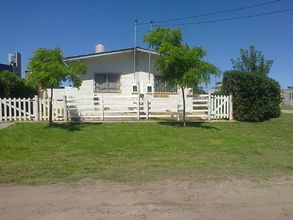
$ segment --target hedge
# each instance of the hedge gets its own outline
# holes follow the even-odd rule
[[[244,121],[253,121],[255,122],[267,120],[271,118],[280,117],[280,104],[281,100],[280,91],[280,86],[278,82],[266,76],[260,74],[254,73],[249,73],[238,71],[228,71],[224,73],[223,84],[223,93],[228,94],[232,94],[233,98],[233,112],[235,120]]]
[[[0,72],[0,98],[24,98],[33,97],[36,93],[37,95],[37,89],[36,89],[31,86],[27,84],[25,80],[20,78],[13,73],[5,70]]]

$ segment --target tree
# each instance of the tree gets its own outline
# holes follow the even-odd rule
[[[231,59],[233,67],[234,70],[239,71],[250,73],[259,73],[257,74],[267,75],[270,71],[270,69],[273,63],[273,60],[265,60],[264,56],[261,51],[257,51],[255,47],[256,46],[250,46],[249,50],[245,49],[240,49],[240,57],[235,60]]]
[[[36,89],[31,86],[27,84],[26,80],[21,78],[17,77],[15,73],[5,70],[1,72],[0,73],[0,98],[25,98],[34,96],[37,92]]]
[[[72,82],[74,87],[79,87],[81,84],[80,75],[85,74],[87,70],[87,66],[79,61],[71,64],[65,64],[62,51],[58,48],[54,49],[49,49],[41,48],[36,50],[33,56],[30,60],[28,65],[28,69],[31,73],[28,77],[29,81],[34,85],[38,86],[39,88],[44,90],[49,89],[51,90],[50,104],[49,113],[49,125],[52,125],[52,112],[53,92],[53,88],[59,87],[62,81],[68,81],[68,80]]]
[[[186,126],[186,122],[185,118],[186,114],[185,109],[185,97],[184,90],[189,87],[190,88],[198,87],[199,83],[209,83],[211,74],[218,75],[219,71],[215,66],[203,60],[203,58],[206,54],[206,52],[203,48],[199,47],[190,47],[185,43],[183,43],[181,30],[177,29],[173,29],[159,27],[155,30],[149,33],[144,37],[144,41],[149,43],[150,47],[156,51],[159,55],[158,59],[155,62],[155,66],[160,73],[163,80],[167,81],[171,85],[176,85],[180,87],[182,92],[183,108],[183,125]]]
[[[280,116],[280,104],[281,100],[280,87],[279,83],[265,75],[254,73],[248,74],[244,72],[232,70],[233,71],[227,71],[224,73],[223,84],[223,94],[232,94],[233,98],[233,112],[235,120],[244,121],[254,121],[254,122],[267,120],[271,118],[275,118]]]

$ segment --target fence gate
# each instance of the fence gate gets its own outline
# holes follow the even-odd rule
[[[0,97],[0,121],[14,121],[25,120],[23,121],[30,120],[36,120],[36,115],[34,114],[36,111],[37,106],[33,99],[27,98],[29,99],[23,98],[7,98],[1,99]]]
[[[230,96],[218,95],[220,96],[215,95],[211,95],[210,103],[209,107],[210,111],[210,115],[211,119],[228,119],[232,120],[233,118],[233,113],[232,115],[233,109],[232,102],[232,98],[231,94]]]
[[[36,120],[34,121],[43,120],[49,120],[49,99],[41,99],[36,96],[33,98],[0,98],[0,121],[29,121]],[[53,101],[53,105],[52,114],[54,121],[61,121],[59,120],[66,121],[67,119],[67,113],[66,102],[65,98],[63,99],[57,99]]]
[[[233,115],[232,96],[216,95],[206,94],[202,94],[195,97],[193,99],[193,105],[192,114],[191,116],[209,120],[212,119],[217,120],[224,119],[228,119],[232,120],[233,119]]]

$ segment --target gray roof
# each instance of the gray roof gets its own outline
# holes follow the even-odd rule
[[[132,52],[134,49],[134,47],[130,48],[127,48],[116,50],[107,51],[98,53],[93,53],[81,55],[71,56],[65,58],[65,61],[74,60],[82,59],[87,58],[96,57],[106,55],[116,54],[126,52]],[[136,50],[139,51],[147,53],[151,53],[157,55],[157,53],[151,50],[139,47],[136,47]]]

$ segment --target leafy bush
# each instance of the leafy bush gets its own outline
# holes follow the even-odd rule
[[[264,75],[255,73],[249,73],[238,71],[228,71],[224,73],[223,86],[223,92],[226,94],[232,94],[233,98],[233,110],[235,119],[241,121],[262,121],[281,116],[280,115],[280,104],[281,100],[280,93],[280,86],[278,82]]]
[[[37,90],[31,86],[27,84],[25,80],[18,77],[13,73],[9,71],[4,71],[0,72],[0,98],[24,98],[33,97],[36,93],[37,95]]]

